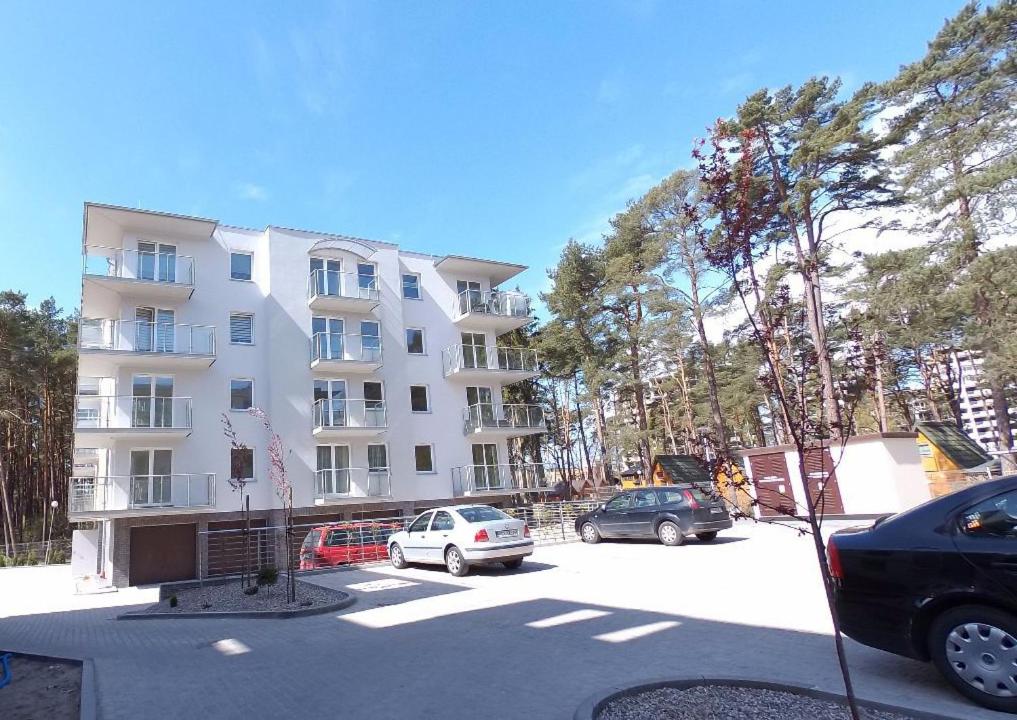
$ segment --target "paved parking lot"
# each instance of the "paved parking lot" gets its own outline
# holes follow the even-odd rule
[[[156,620],[116,622],[116,613],[153,599],[154,591],[141,589],[101,596],[71,597],[66,569],[0,570],[0,648],[45,654],[94,658],[101,718],[306,716],[323,712],[334,718],[568,718],[585,697],[612,685],[674,675],[738,676],[791,681],[836,691],[841,687],[810,539],[783,528],[745,524],[708,546],[692,541],[681,549],[636,542],[542,546],[521,571],[481,570],[459,580],[434,567],[396,571],[386,565],[320,574],[306,579],[357,593],[359,602],[342,613],[290,620]],[[968,718],[1008,718],[975,708],[947,690],[931,667],[852,644],[848,648],[860,696]]]

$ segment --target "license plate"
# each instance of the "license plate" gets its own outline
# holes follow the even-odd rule
[[[514,537],[518,534],[516,530],[501,530],[496,532],[496,537]]]

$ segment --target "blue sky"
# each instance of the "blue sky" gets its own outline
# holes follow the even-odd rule
[[[691,141],[754,89],[799,82],[814,74],[840,75],[848,88],[891,76],[899,65],[922,56],[927,42],[962,1],[742,2],[558,2],[210,3],[204,2],[130,3],[9,1],[0,3],[0,244],[0,288],[27,291],[33,304],[51,294],[68,310],[79,304],[82,203],[87,200],[210,217],[232,225],[262,228],[266,223],[398,242],[410,250],[492,257],[531,265],[518,284],[533,294],[546,287],[546,272],[569,237],[597,241],[610,216],[675,168],[687,163]]]

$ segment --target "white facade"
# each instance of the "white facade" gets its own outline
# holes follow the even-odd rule
[[[963,431],[989,452],[999,450],[999,434],[996,427],[994,405],[990,390],[986,386],[982,368],[983,359],[976,354],[964,351],[957,351],[949,355],[950,368],[940,365],[937,369],[943,382],[951,382],[959,401]],[[1011,426],[1015,415],[1015,408],[1010,408]]]
[[[496,288],[526,268],[508,263],[403,251],[393,244],[273,227],[261,231],[223,226],[213,221],[89,204],[84,209],[84,251],[75,476],[71,481],[70,519],[104,521],[106,557],[113,553],[109,521],[120,518],[187,516],[203,523],[240,508],[240,496],[230,489],[231,454],[220,420],[226,412],[242,442],[253,449],[254,479],[247,486],[253,511],[282,508],[268,477],[267,433],[257,418],[242,410],[231,410],[231,381],[253,381],[253,405],[266,411],[289,452],[286,460],[297,515],[341,510],[343,506],[404,508],[484,495],[488,500],[545,487],[538,467],[509,466],[508,439],[545,431],[540,408],[502,405],[502,386],[537,376],[534,352],[502,348],[497,337],[530,321],[528,298]],[[231,279],[231,255],[250,255],[250,279]],[[412,411],[410,386],[426,386],[427,410]],[[423,353],[411,353],[406,329],[423,331]],[[418,446],[430,446],[433,468],[418,471]],[[244,275],[246,259],[235,257],[237,274]]]

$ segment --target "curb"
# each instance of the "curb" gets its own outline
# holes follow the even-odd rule
[[[712,678],[698,676],[694,677],[664,678],[627,686],[617,685],[591,696],[582,702],[573,715],[573,720],[596,720],[599,714],[611,701],[645,692],[663,688],[686,689],[699,686],[737,687],[778,691],[845,705],[845,695],[818,690],[813,686],[806,686],[779,682],[745,678],[730,677]],[[860,699],[856,700],[860,707],[877,711],[907,715],[916,720],[965,720],[954,716],[948,716],[872,701]]]
[[[115,620],[148,620],[179,619],[284,619],[311,616],[341,610],[353,605],[356,601],[356,596],[350,593],[343,592],[347,597],[334,603],[324,606],[293,609],[294,610],[235,611],[190,612],[170,613],[151,613],[143,611],[118,615]]]
[[[81,660],[82,668],[82,673],[80,691],[80,705],[79,714],[80,720],[95,720],[97,716],[97,699],[94,662],[90,658]]]

